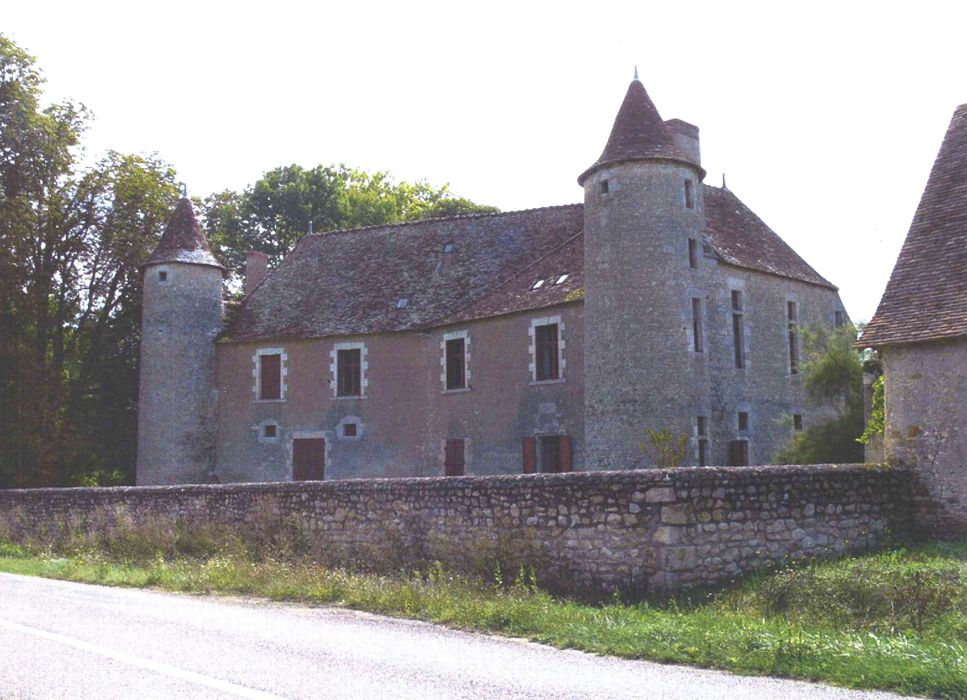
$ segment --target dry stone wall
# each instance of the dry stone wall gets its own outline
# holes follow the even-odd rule
[[[911,514],[910,473],[902,469],[826,465],[679,469],[480,477],[328,481],[324,482],[0,491],[0,523],[16,536],[62,529],[108,529],[120,513],[139,522],[218,523],[241,531],[266,526],[266,513],[297,527],[317,553],[335,553],[369,566],[405,559],[408,565],[438,561],[457,570],[528,562],[540,578],[562,588],[599,593],[621,590],[634,594],[720,584],[751,571],[793,559],[831,556],[873,548],[909,530]]]

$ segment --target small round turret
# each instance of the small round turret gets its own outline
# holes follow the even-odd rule
[[[215,421],[215,337],[221,328],[223,316],[222,289],[223,269],[213,255],[196,219],[190,201],[184,197],[179,202],[154,252],[143,266],[143,311],[141,345],[137,485],[207,482],[214,465]]]

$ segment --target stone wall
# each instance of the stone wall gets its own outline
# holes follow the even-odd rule
[[[967,385],[967,337],[948,341],[916,343],[881,348],[885,378],[885,439],[886,459],[891,463],[908,466],[915,475],[915,526],[918,533],[930,537],[958,537],[967,532],[967,400],[963,391]]]
[[[831,556],[873,548],[910,527],[910,476],[905,470],[854,466],[711,468],[452,478],[421,478],[290,483],[0,491],[0,528],[12,528],[14,537],[69,527],[83,530],[108,528],[119,512],[126,512],[146,528],[163,521],[222,523],[242,532],[267,525],[266,516],[296,524],[319,554],[339,554],[363,565],[404,561],[411,566],[438,560],[448,567],[477,570],[525,562],[534,566],[540,580],[558,588],[599,593],[620,590],[635,594],[725,583],[741,574],[794,559]]]

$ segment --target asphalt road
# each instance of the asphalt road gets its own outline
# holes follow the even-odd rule
[[[897,698],[889,694],[855,692],[804,683],[602,657],[514,640],[454,631],[438,626],[342,610],[112,588],[0,574],[0,698],[102,698],[409,698],[623,698],[700,699]]]

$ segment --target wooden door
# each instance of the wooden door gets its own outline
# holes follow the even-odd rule
[[[465,472],[465,441],[462,439],[450,439],[446,441],[445,454],[445,476],[462,476]]]
[[[747,466],[749,462],[749,458],[748,441],[744,440],[734,440],[729,443],[729,466]]]
[[[325,463],[325,439],[321,438],[302,439],[293,439],[293,481],[323,480]]]

